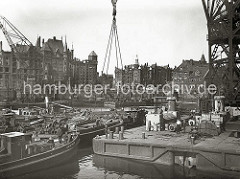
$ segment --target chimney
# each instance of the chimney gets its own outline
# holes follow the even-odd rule
[[[138,65],[139,63],[138,59],[135,59],[135,64]]]
[[[73,44],[72,44],[71,57],[72,60],[74,57],[74,53]]]
[[[53,36],[53,40],[56,41],[56,36]]]
[[[45,41],[44,42],[44,37],[42,40],[42,45],[44,45]]]
[[[138,55],[136,55],[135,64],[139,65],[137,64],[139,64],[138,58]]]
[[[2,51],[2,41],[0,41],[0,51]]]
[[[193,65],[193,59],[190,59],[190,64]]]
[[[36,45],[37,47],[41,47],[41,37],[40,35],[37,39]]]

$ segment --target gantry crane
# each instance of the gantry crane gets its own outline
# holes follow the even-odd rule
[[[33,45],[11,22],[4,17],[2,16],[0,16],[0,27],[11,49],[13,53],[14,58],[16,59],[17,65],[17,85],[18,91],[21,90],[24,81],[26,81],[28,73],[27,70],[29,66],[29,63],[23,56],[24,51],[26,51],[26,49],[30,49]]]
[[[209,65],[208,82],[217,85],[218,90],[218,94],[223,94],[226,98],[226,103],[233,106],[236,105],[240,105],[240,0],[202,0],[204,10],[207,21],[208,32],[209,60]]]

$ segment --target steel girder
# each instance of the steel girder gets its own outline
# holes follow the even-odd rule
[[[207,21],[208,33],[209,55],[209,71],[208,76],[209,82],[217,85],[219,93],[223,93],[226,97],[229,103],[237,103],[240,98],[240,0],[202,0],[204,10]]]
[[[0,28],[2,31],[8,43],[11,48],[13,55],[16,60],[17,64],[17,75],[18,81],[17,79],[18,84],[17,86],[18,89],[22,87],[23,86],[23,82],[27,79],[27,70],[29,66],[29,62],[27,61],[26,60],[26,51],[27,51],[32,47],[33,47],[32,43],[17,29],[11,22],[4,17],[2,16],[0,16]]]

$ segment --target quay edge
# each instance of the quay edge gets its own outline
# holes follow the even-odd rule
[[[146,132],[147,139],[141,139],[143,127],[136,128],[125,131],[123,140],[119,140],[115,133],[114,139],[107,139],[103,136],[93,139],[93,150],[95,154],[137,160],[158,164],[169,165],[180,164],[189,167],[195,166],[199,170],[213,172],[230,173],[240,175],[240,146],[236,143],[235,138],[228,137],[229,133],[227,132],[213,138],[208,138],[200,141],[196,141],[196,144],[192,144],[188,138],[188,134],[174,134],[168,131],[154,132],[152,131]],[[161,136],[160,134],[172,135],[172,137],[166,138]]]

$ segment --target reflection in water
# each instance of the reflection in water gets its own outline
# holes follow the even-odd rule
[[[134,160],[130,160],[119,158],[109,157],[97,155],[93,155],[93,164],[95,167],[104,169],[108,174],[110,170],[111,171],[116,174],[118,174],[118,178],[129,178],[127,177],[121,177],[127,174],[131,174],[131,176],[135,176],[134,179],[138,178],[155,179],[176,179],[174,178],[182,179],[180,178],[188,179],[192,178],[197,179],[239,179],[239,177],[240,173],[234,173],[230,174],[229,172],[225,173],[221,173],[217,172],[213,173],[202,172],[198,171],[194,168],[189,168],[178,166],[180,165],[169,166],[153,164],[143,162]]]
[[[130,160],[118,158],[109,157],[105,157],[97,155],[93,155],[93,165],[99,168],[104,168],[104,169],[109,171],[113,171],[118,174],[121,178],[125,173],[129,173],[136,176],[143,178],[152,178],[150,179],[157,178],[162,179],[181,178],[188,178],[195,176],[195,171],[190,169],[189,168],[187,173],[182,167],[176,166],[172,167],[160,165],[157,165]]]
[[[72,175],[74,173],[78,173],[79,171],[78,160],[73,158],[67,163],[59,166],[53,167],[55,168],[46,169],[36,172],[28,174],[22,175],[23,176],[14,177],[14,179],[54,179],[63,178],[68,179],[73,178]]]
[[[77,156],[71,159],[70,161],[63,165],[52,168],[46,170],[24,175],[22,176],[16,177],[13,179],[113,179],[117,178],[126,179],[163,179],[186,178],[207,179],[205,178],[218,179],[220,178],[225,179],[232,179],[239,178],[239,174],[234,176],[225,175],[219,174],[208,174],[204,172],[199,172],[194,169],[190,169],[177,166],[170,167],[168,166],[158,165],[137,161],[118,158],[100,156],[98,155],[93,155],[92,147],[87,147],[79,148],[78,151]]]

